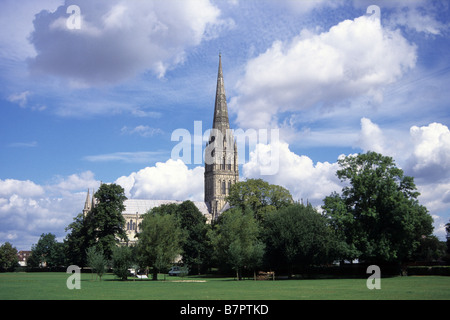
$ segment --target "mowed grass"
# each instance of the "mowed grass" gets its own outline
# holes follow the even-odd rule
[[[70,274],[62,273],[0,273],[0,300],[33,300],[37,299],[46,300],[113,300],[117,299],[126,300],[259,300],[331,300],[335,299],[344,300],[408,300],[412,299],[435,300],[450,299],[450,277],[436,276],[421,276],[381,278],[381,290],[369,290],[366,285],[366,279],[333,279],[299,280],[257,281],[250,280],[236,281],[231,278],[210,278],[186,277],[182,279],[174,277],[166,277],[166,281],[137,280],[119,281],[112,275],[108,274],[100,281],[90,274],[81,274],[81,289],[69,290],[65,284]],[[190,281],[205,281],[203,282],[188,282]]]

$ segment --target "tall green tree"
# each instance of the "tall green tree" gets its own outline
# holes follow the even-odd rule
[[[222,263],[231,268],[236,272],[236,276],[238,280],[241,278],[243,269],[246,268],[251,270],[256,268],[261,265],[265,247],[261,239],[261,229],[259,223],[255,218],[253,214],[250,210],[243,211],[239,208],[232,208],[221,215],[218,222],[214,227],[209,234],[214,250],[215,257],[218,262]]]
[[[88,235],[88,231],[89,229],[87,223],[86,223],[82,213],[80,213],[74,218],[72,223],[67,226],[65,230],[67,234],[64,240],[65,248],[66,265],[72,265],[85,266],[87,265],[86,256],[86,249],[95,244],[95,239],[91,239]]]
[[[338,177],[348,185],[343,188],[341,195],[333,194],[325,199],[323,209],[330,218],[335,227],[341,229],[346,242],[359,259],[369,262],[381,263],[400,262],[411,259],[414,253],[419,246],[422,236],[429,236],[433,230],[431,217],[425,207],[419,204],[417,191],[413,177],[405,176],[402,170],[397,167],[393,159],[374,152],[369,152],[355,156],[349,156],[339,160],[340,169],[336,172]]]
[[[262,220],[265,213],[279,209],[290,205],[293,203],[293,199],[289,191],[283,187],[277,185],[273,185],[261,179],[248,179],[248,180],[237,183],[231,186],[229,197],[228,195],[227,200],[231,206],[235,206],[239,207],[243,210],[249,209],[254,213],[256,218],[260,221]]]
[[[127,199],[124,193],[124,189],[120,185],[114,184],[102,184],[99,189],[95,194],[95,198],[97,202],[96,206],[89,212],[85,219],[87,224],[88,231],[87,232],[88,241],[91,247],[95,243],[96,246],[103,251],[107,259],[111,260],[113,248],[121,241],[128,241],[125,229],[125,220],[122,214],[125,208],[123,202]]]
[[[12,269],[18,265],[17,249],[10,244],[12,243],[7,242],[0,246],[0,271],[12,271]]]
[[[447,253],[444,258],[444,259],[448,264],[450,261],[450,222],[445,225],[446,231],[446,243],[447,249],[446,253]]]
[[[311,205],[305,206],[300,204],[297,204],[281,209],[266,217],[263,225],[264,229],[265,240],[267,248],[267,260],[272,268],[277,269],[287,266],[291,275],[295,266],[306,267],[316,264],[330,263],[335,259],[338,251],[338,243],[334,233],[330,227],[326,218],[318,213]]]
[[[176,213],[179,219],[180,226],[186,235],[182,244],[183,255],[183,263],[189,266],[190,270],[196,270],[199,274],[203,265],[205,267],[209,260],[209,256],[211,255],[211,249],[209,245],[207,234],[209,226],[206,222],[206,218],[199,210],[192,201],[185,201],[178,206]]]
[[[182,244],[184,240],[184,233],[181,228],[177,217],[171,214],[154,213],[152,210],[144,214],[141,226],[141,231],[138,235],[137,249],[139,257],[139,265],[153,268],[153,280],[157,280],[157,276],[158,272],[164,271],[170,267],[182,252]]]
[[[64,250],[64,243],[58,243],[55,235],[51,233],[41,235],[37,243],[32,246],[31,255],[32,258],[28,260],[29,264],[31,261],[31,266],[36,266],[44,265],[47,267],[54,267],[64,265],[65,261]]]

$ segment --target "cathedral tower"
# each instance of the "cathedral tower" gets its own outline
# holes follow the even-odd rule
[[[204,176],[205,200],[210,210],[213,219],[216,219],[223,210],[226,204],[226,198],[232,185],[238,182],[239,178],[237,146],[231,129],[230,129],[224,83],[221,60],[221,55],[219,55],[219,65],[217,83],[213,124],[209,140],[206,146],[205,153],[205,172]]]

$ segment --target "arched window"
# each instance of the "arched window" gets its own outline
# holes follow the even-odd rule
[[[221,186],[222,191],[221,189],[222,193],[222,194],[226,194],[226,184],[225,180],[223,180]]]
[[[127,222],[127,230],[130,230],[130,224],[131,223]]]

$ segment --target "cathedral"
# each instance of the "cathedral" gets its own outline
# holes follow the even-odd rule
[[[212,129],[209,140],[206,144],[205,153],[204,194],[204,202],[199,201],[193,202],[198,209],[207,219],[208,224],[215,219],[223,212],[229,208],[226,198],[229,194],[230,189],[232,185],[238,182],[239,178],[237,146],[229,122],[221,58],[219,54],[219,63],[215,101]],[[181,204],[183,201],[175,200],[158,200],[136,199],[127,199],[124,203],[125,209],[123,213],[127,235],[131,243],[136,241],[135,236],[138,230],[138,226],[142,219],[142,215],[154,208],[166,204]],[[82,215],[86,216],[91,209],[96,206],[97,201],[93,194],[91,198],[89,191],[88,191]]]

